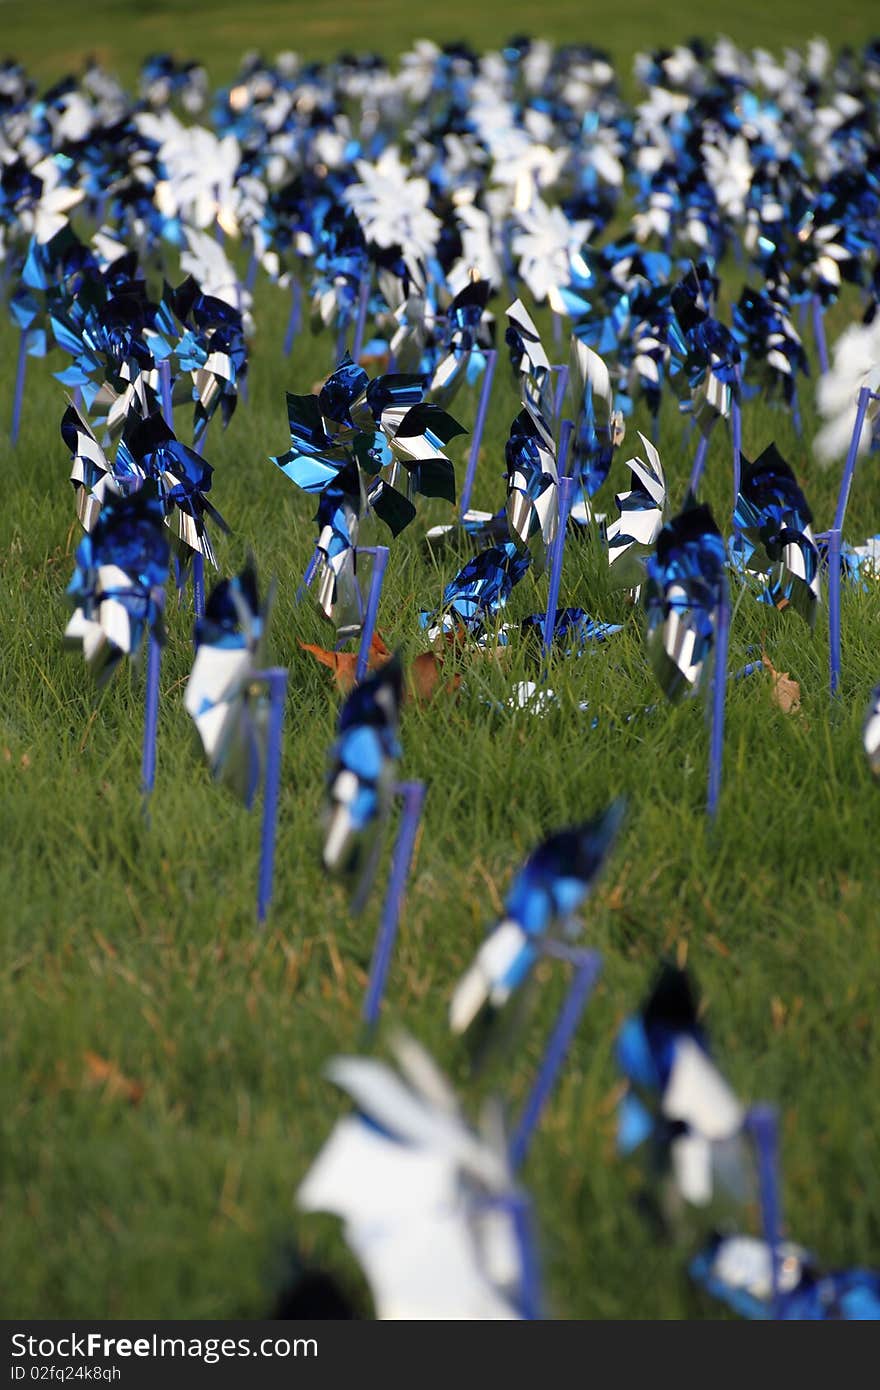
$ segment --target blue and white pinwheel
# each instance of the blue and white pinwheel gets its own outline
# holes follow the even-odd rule
[[[747,571],[760,573],[766,582],[760,598],[763,602],[782,609],[790,606],[813,627],[820,600],[820,564],[818,551],[811,529],[812,513],[790,467],[772,443],[743,472],[733,517],[741,530],[743,562]]]
[[[597,818],[551,835],[532,854],[514,880],[506,898],[504,919],[491,930],[472,964],[454,990],[450,1008],[450,1025],[454,1033],[464,1033],[484,1011],[498,1012],[529,977],[542,952],[563,938],[576,938],[580,929],[573,917],[589,895],[618,834],[624,816],[625,802],[618,798]]]
[[[654,553],[647,559],[645,597],[648,652],[652,667],[668,699],[675,701],[685,694],[695,694],[702,686],[709,657],[713,650],[721,603],[726,602],[726,557],[722,538],[707,506],[690,506],[665,525],[659,534]]]

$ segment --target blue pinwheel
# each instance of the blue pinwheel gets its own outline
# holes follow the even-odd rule
[[[820,600],[820,566],[818,550],[811,529],[812,513],[790,467],[771,443],[754,463],[747,464],[743,474],[734,514],[741,533],[740,552],[745,569],[763,575],[765,582],[760,597],[762,601],[780,609],[791,607],[813,627]]]

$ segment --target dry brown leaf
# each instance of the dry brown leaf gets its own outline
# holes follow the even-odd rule
[[[357,662],[357,654],[349,652],[338,652],[322,648],[314,644],[299,642],[300,647],[314,656],[319,663],[327,666],[333,673],[338,688],[345,694],[354,688]],[[373,633],[368,660],[368,670],[376,670],[389,660],[391,653],[378,633]]]
[[[127,1078],[116,1063],[106,1059],[95,1053],[88,1051],[84,1055],[86,1066],[86,1078],[89,1084],[103,1087],[105,1096],[112,1099],[123,1098],[133,1105],[138,1105],[144,1096],[145,1088],[144,1083]]]
[[[801,694],[799,682],[791,678],[789,672],[777,672],[765,653],[762,653],[762,659],[765,668],[771,676],[771,696],[775,704],[785,713],[795,714],[800,713],[801,705]]]
[[[409,669],[410,684],[415,698],[424,703],[430,702],[441,688],[446,694],[454,694],[460,688],[461,678],[457,673],[449,680],[441,685],[442,678],[443,656],[431,650],[418,654],[412,662]]]

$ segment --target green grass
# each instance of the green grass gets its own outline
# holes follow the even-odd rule
[[[266,459],[286,446],[285,389],[308,390],[330,363],[331,343],[302,337],[288,361],[280,353],[287,307],[278,291],[258,287],[250,396],[225,435],[211,427],[216,503],[235,529],[218,547],[225,572],[254,547],[262,574],[279,576],[275,655],[290,667],[275,905],[265,932],[253,924],[259,822],[210,781],[181,699],[191,657],[191,613],[172,607],[162,681],[158,780],[148,827],[138,796],[144,674],[123,669],[98,703],[81,659],[60,650],[75,543],[67,455],[58,431],[64,395],[46,363],[31,362],[21,442],[13,452],[2,421],[0,724],[2,953],[0,1308],[6,1317],[246,1317],[266,1314],[289,1246],[354,1274],[334,1221],[298,1216],[292,1194],[343,1104],[320,1077],[329,1055],[361,1046],[359,1013],[380,895],[358,923],[319,867],[323,775],[338,704],[327,677],[297,645],[332,638],[310,604],[294,606],[294,591],[311,549],[313,507]],[[880,1234],[877,995],[880,988],[876,800],[860,747],[860,725],[869,690],[880,675],[880,590],[844,592],[842,698],[828,704],[825,616],[812,636],[801,622],[744,599],[733,624],[731,665],[740,666],[751,643],[802,683],[802,715],[783,716],[760,675],[730,687],[721,815],[713,835],[704,820],[707,730],[697,702],[624,723],[611,717],[657,702],[636,615],[608,585],[603,552],[589,543],[568,547],[562,598],[626,629],[597,653],[551,672],[560,705],[544,721],[495,709],[528,668],[518,651],[499,663],[461,655],[462,694],[404,711],[402,774],[429,782],[424,829],[389,984],[385,1024],[410,1027],[469,1092],[464,1057],[446,1033],[447,1000],[523,857],[542,835],[626,793],[631,811],[607,876],[586,914],[586,938],[604,954],[604,972],[524,1174],[537,1202],[551,1311],[562,1317],[698,1317],[708,1312],[683,1275],[694,1233],[664,1246],[643,1226],[634,1206],[639,1175],[614,1158],[614,1031],[641,996],[663,952],[689,962],[701,985],[719,1060],[742,1095],[781,1106],[788,1230],[832,1264],[877,1262]],[[366,42],[393,47],[410,37],[400,6],[384,3],[345,29],[342,5],[321,5],[304,24],[296,6],[210,7],[218,22],[201,28],[205,8],[98,6],[85,26],[78,5],[60,11],[43,72],[101,39],[121,66],[142,48],[168,42],[226,63],[244,42],[319,50]],[[460,559],[426,560],[419,536],[445,509],[435,504],[394,545],[379,624],[390,645],[421,650],[417,610],[435,600]],[[744,413],[744,451],[751,457],[773,438],[801,476],[821,530],[831,517],[838,473],[819,470],[808,449],[815,421],[809,387],[802,391],[807,443],[796,440],[788,417],[758,399]],[[521,1049],[499,1073],[513,1109],[523,1096],[565,985],[565,968],[552,967]],[[516,402],[506,371],[499,372],[474,503],[500,504],[503,442]],[[880,478],[873,460],[861,467],[849,513],[852,540],[880,529]],[[659,441],[675,498],[689,475],[690,451],[675,410],[666,404]],[[4,6],[6,47],[30,58],[46,6]],[[91,1081],[85,1054],[104,1057],[145,1089],[138,1105]],[[709,451],[708,494],[720,516],[729,504],[728,441],[720,428]],[[784,4],[754,27],[762,43],[813,31],[802,7]],[[606,38],[560,3],[541,8],[547,33]],[[510,618],[543,608],[546,581],[527,577],[513,595]],[[0,400],[11,400],[16,340],[3,323]],[[451,6],[417,31],[464,31],[464,7]],[[475,19],[468,29],[480,43],[498,36],[497,21]],[[600,504],[626,483],[622,452]],[[634,46],[622,19],[637,6],[614,8],[620,46]],[[525,6],[506,5],[504,30],[526,24]],[[650,38],[662,21],[648,8],[635,38]],[[847,301],[833,315],[832,335],[855,311]],[[584,698],[601,719],[595,731],[577,706]]]

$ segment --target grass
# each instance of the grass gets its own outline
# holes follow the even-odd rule
[[[265,932],[253,926],[259,823],[210,781],[181,699],[191,657],[191,612],[172,606],[162,680],[158,780],[148,827],[138,797],[144,673],[123,670],[98,703],[81,660],[60,650],[76,534],[59,425],[64,394],[45,363],[31,362],[21,442],[13,452],[2,429],[0,723],[3,1066],[0,1070],[0,1170],[4,1189],[0,1305],[5,1317],[246,1317],[266,1315],[292,1246],[357,1278],[333,1221],[298,1216],[292,1194],[342,1105],[320,1076],[329,1055],[361,1046],[359,1012],[380,897],[357,923],[318,867],[323,774],[339,701],[299,642],[329,640],[311,605],[294,606],[294,591],[311,549],[313,508],[266,459],[286,446],[285,389],[306,390],[330,364],[331,342],[301,337],[289,361],[280,354],[287,306],[276,290],[258,287],[250,396],[225,435],[211,428],[216,503],[235,528],[218,546],[224,572],[254,547],[263,576],[279,576],[275,655],[290,666],[275,905]],[[791,1234],[833,1264],[877,1263],[880,1234],[877,995],[880,984],[875,798],[859,742],[864,703],[880,672],[880,591],[843,593],[843,692],[832,707],[827,694],[825,616],[812,636],[801,622],[744,599],[732,630],[732,666],[758,646],[802,684],[801,716],[783,715],[760,675],[730,687],[722,809],[714,835],[704,820],[707,730],[697,703],[624,722],[612,718],[657,702],[636,616],[608,586],[604,554],[589,542],[568,549],[562,597],[625,629],[591,657],[552,670],[559,703],[546,719],[498,711],[513,681],[531,674],[520,651],[498,662],[462,655],[463,692],[404,712],[402,774],[429,782],[424,828],[389,986],[385,1024],[410,1027],[468,1091],[464,1059],[445,1029],[449,992],[493,918],[514,870],[541,835],[627,794],[630,816],[606,877],[586,915],[586,938],[604,953],[604,972],[526,1167],[540,1222],[550,1309],[557,1317],[700,1317],[709,1312],[683,1274],[695,1232],[659,1244],[636,1213],[637,1172],[614,1158],[616,1077],[610,1042],[666,952],[695,969],[720,1061],[743,1097],[773,1099],[782,1109],[786,1220]],[[200,29],[203,8],[96,6],[87,28],[79,6],[65,6],[39,68],[45,74],[98,35],[122,68],[141,49],[167,41],[226,63],[245,42],[396,46],[410,38],[401,7],[385,2],[343,26],[344,6],[323,4],[301,27],[296,6],[210,7],[218,24]],[[445,509],[435,504],[394,544],[379,625],[390,645],[421,650],[417,611],[435,600],[460,559],[427,560],[419,536]],[[809,386],[802,392],[807,442],[796,440],[789,418],[758,397],[744,411],[744,450],[751,458],[773,438],[800,475],[821,528],[830,522],[837,479],[809,456],[815,420]],[[521,1048],[499,1075],[513,1110],[524,1094],[566,977],[553,966]],[[474,504],[499,505],[504,440],[516,401],[505,371],[499,371]],[[880,478],[871,460],[860,469],[848,519],[852,540],[880,529]],[[659,441],[675,498],[685,491],[690,445],[668,402]],[[27,59],[35,52],[44,5],[4,6],[6,46]],[[708,495],[720,516],[729,504],[728,439],[717,429],[708,460]],[[781,4],[754,35],[767,43],[812,32],[802,7]],[[545,31],[563,38],[583,32],[575,6],[544,6]],[[509,604],[512,619],[543,607],[546,581],[526,577]],[[16,340],[3,323],[0,400],[11,401]],[[497,38],[497,23],[475,17],[469,31],[477,43]],[[443,22],[417,26],[443,36],[464,11],[447,5]],[[625,484],[622,453],[599,504]],[[615,35],[631,50],[623,18],[636,7],[615,7]],[[832,316],[831,337],[856,311],[846,301]],[[647,40],[662,21],[651,9],[636,37]],[[835,39],[868,19],[835,18]],[[89,1053],[111,1065],[111,1080],[99,1081]],[[577,706],[585,698],[601,720],[595,731]],[[505,31],[522,10],[505,6]],[[682,5],[682,34],[695,22]]]

